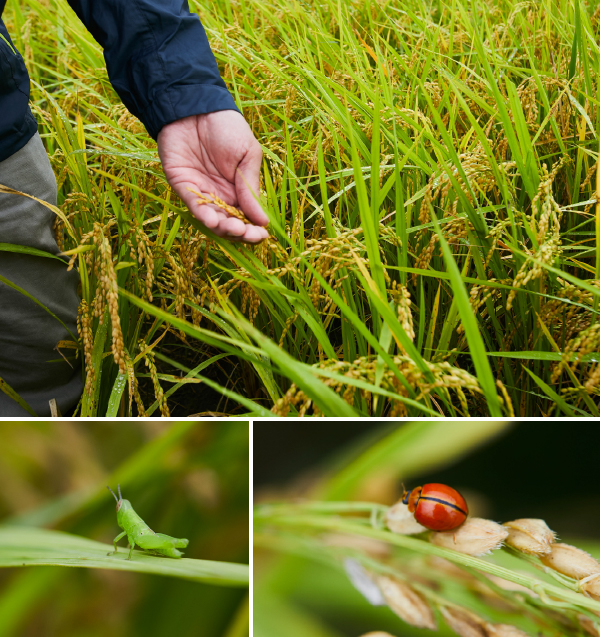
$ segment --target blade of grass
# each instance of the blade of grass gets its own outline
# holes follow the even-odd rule
[[[37,418],[37,414],[35,412],[24,399],[20,397],[18,393],[4,380],[0,377],[0,390],[10,398],[16,402],[19,406],[33,416]]]

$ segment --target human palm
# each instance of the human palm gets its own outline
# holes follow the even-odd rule
[[[183,118],[167,125],[160,131],[157,141],[159,155],[166,178],[171,186],[188,207],[194,216],[217,235],[236,241],[258,243],[268,236],[267,230],[268,218],[257,201],[259,194],[259,178],[262,159],[262,149],[244,118],[238,111],[226,110]],[[198,196],[192,192],[188,188],[206,195],[213,194],[229,205],[240,209],[251,223],[247,224],[213,204],[197,204]]]

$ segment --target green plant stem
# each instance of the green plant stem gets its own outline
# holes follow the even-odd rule
[[[376,503],[360,502],[302,502],[291,504],[267,504],[256,507],[255,512],[255,518],[276,516],[309,512],[328,513],[352,513],[367,512],[371,513],[378,512],[383,513],[390,507]]]

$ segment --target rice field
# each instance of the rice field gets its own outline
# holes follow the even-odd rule
[[[33,108],[59,184],[58,243],[81,274],[80,341],[61,343],[64,355],[82,359],[86,390],[75,415],[100,416],[216,414],[238,416],[598,416],[600,261],[600,166],[598,159],[600,47],[597,42],[600,13],[597,4],[578,0],[424,1],[244,0],[189,4],[202,20],[223,77],[264,150],[260,197],[270,220],[268,240],[255,247],[233,244],[204,230],[172,192],[162,172],[155,144],[137,119],[129,114],[110,85],[100,48],[64,0],[9,0],[3,18],[31,73]]]

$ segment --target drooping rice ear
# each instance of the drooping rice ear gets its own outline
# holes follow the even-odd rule
[[[460,637],[487,637],[485,626],[485,621],[474,614],[465,610],[452,607],[445,606],[440,608],[442,614],[449,627]]]
[[[600,573],[600,563],[586,552],[573,546],[562,543],[556,543],[551,546],[551,551],[546,555],[541,558],[542,563],[562,574],[580,580],[588,577],[594,574]]]
[[[538,519],[517,519],[519,520],[510,521],[503,524],[508,530],[508,536],[506,540],[506,544],[522,552],[530,555],[541,556],[548,554],[556,538],[555,534],[547,525],[544,520]]]
[[[455,550],[459,552],[474,556],[480,556],[500,547],[508,535],[508,529],[490,520],[479,518],[469,518],[458,528],[451,531],[434,532],[431,536],[431,542],[436,545]]]
[[[514,626],[506,624],[496,624],[486,623],[485,627],[488,637],[529,637],[529,635]]]
[[[401,500],[388,509],[385,516],[386,525],[388,529],[395,533],[408,535],[421,533],[428,530],[416,521],[413,513],[410,512],[407,504],[404,504]]]
[[[437,624],[435,620],[433,612],[426,600],[407,584],[397,579],[385,576],[379,576],[376,581],[389,608],[405,622],[416,627],[433,630],[437,629]]]

